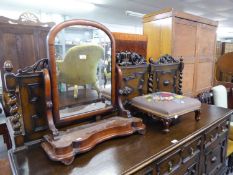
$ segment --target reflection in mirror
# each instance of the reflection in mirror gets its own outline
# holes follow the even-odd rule
[[[59,96],[59,106],[60,118],[64,118],[70,116],[82,114],[102,109],[111,105],[111,42],[109,37],[102,30],[89,26],[80,26],[76,25],[76,26],[67,27],[59,32],[55,40],[55,50],[58,94]]]

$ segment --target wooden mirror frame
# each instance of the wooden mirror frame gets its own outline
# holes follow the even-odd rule
[[[49,60],[49,64],[51,80],[52,92],[52,98],[53,106],[52,108],[53,116],[55,124],[61,124],[68,123],[75,120],[82,119],[90,117],[112,111],[116,104],[116,95],[115,88],[116,90],[115,73],[116,67],[115,54],[115,41],[113,36],[109,29],[108,29],[103,25],[99,23],[93,21],[78,19],[73,19],[75,20],[71,20],[65,21],[59,24],[54,26],[50,31],[47,37],[47,52]],[[74,25],[78,25],[89,26],[94,27],[103,31],[107,34],[110,39],[111,43],[111,104],[112,106],[102,109],[94,111],[91,111],[87,113],[67,117],[63,119],[60,118],[59,107],[59,101],[58,90],[56,72],[56,68],[55,47],[55,38],[59,32],[63,29],[67,27],[74,26]]]

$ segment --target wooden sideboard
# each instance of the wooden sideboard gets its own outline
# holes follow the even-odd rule
[[[176,58],[182,57],[184,59],[183,84],[183,91],[185,95],[195,96],[201,92],[211,88],[213,84],[213,80],[216,44],[216,31],[218,23],[214,21],[182,12],[180,12],[170,8],[162,10],[149,14],[145,15],[143,19],[143,34],[147,36],[148,41],[147,48],[147,60],[151,57],[158,59],[161,55],[167,54],[171,55]]]
[[[194,119],[194,113],[190,113],[182,116],[177,120],[171,128],[170,132],[166,134],[162,132],[162,124],[154,120],[146,120],[147,132],[143,137],[137,134],[125,137],[116,138],[100,144],[87,153],[77,155],[72,165],[66,166],[60,163],[51,161],[42,149],[39,144],[28,144],[27,149],[20,149],[14,152],[10,149],[9,154],[9,158],[13,173],[17,175],[26,174],[31,174],[35,175],[40,174],[55,174],[98,175],[132,174],[143,175],[174,174],[223,174],[226,170],[226,151],[230,116],[233,111],[228,109],[220,108],[214,106],[203,104],[201,110],[201,120],[197,122]]]

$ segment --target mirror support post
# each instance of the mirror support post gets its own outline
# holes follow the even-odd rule
[[[116,67],[117,85],[116,91],[117,90],[116,94],[117,98],[115,99],[117,99],[117,103],[119,107],[119,111],[120,115],[125,116],[129,118],[132,117],[130,111],[125,109],[122,103],[122,101],[120,97],[119,90],[120,90],[122,86],[121,82],[123,81],[122,74],[122,72],[119,66],[116,63]]]
[[[46,105],[45,107],[47,116],[47,120],[49,128],[52,133],[53,137],[54,138],[59,135],[59,133],[56,127],[55,126],[52,113],[52,108],[53,104],[51,98],[51,90],[50,77],[48,69],[43,69],[44,79],[45,98],[45,105]]]

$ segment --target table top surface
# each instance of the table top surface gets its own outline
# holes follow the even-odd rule
[[[179,118],[170,128],[170,132],[165,134],[162,130],[162,126],[161,122],[150,120],[146,121],[146,131],[145,135],[135,134],[128,136],[115,138],[99,144],[91,150],[89,152],[77,155],[74,161],[71,165],[67,166],[59,162],[50,161],[49,159],[39,144],[36,144],[27,148],[27,149],[16,152],[9,151],[9,155],[12,165],[12,169],[18,174],[30,174],[37,175],[41,174],[45,175],[58,174],[93,175],[126,174],[134,171],[141,166],[143,166],[162,156],[166,152],[174,149],[185,142],[191,139],[207,128],[210,127],[219,121],[229,116],[233,112],[231,110],[203,104],[201,108],[201,119],[197,122],[194,117],[195,116],[194,112],[189,113],[179,117]],[[173,140],[177,140],[177,143],[172,143]]]

